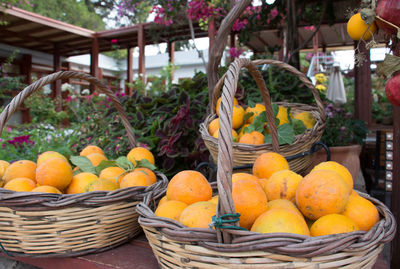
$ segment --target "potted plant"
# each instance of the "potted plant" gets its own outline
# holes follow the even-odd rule
[[[328,104],[326,107],[326,126],[325,131],[321,139],[322,142],[328,146],[331,154],[331,160],[340,163],[348,168],[353,177],[353,181],[357,179],[360,167],[360,163],[359,156],[361,152],[363,142],[368,132],[365,122],[354,118],[352,114],[346,111],[343,107],[332,104]],[[326,160],[326,155],[325,151],[321,150],[315,154],[314,161],[314,165],[315,165]]]

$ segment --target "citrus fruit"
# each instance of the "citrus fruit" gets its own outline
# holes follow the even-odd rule
[[[135,166],[136,162],[137,161],[141,161],[139,160],[145,159],[150,163],[154,165],[155,164],[155,160],[153,154],[147,149],[143,147],[138,147],[131,149],[127,156],[128,160],[132,162]]]
[[[209,226],[212,222],[212,217],[216,214],[217,206],[213,203],[206,201],[197,202],[187,206],[182,212],[180,216],[179,221],[186,226],[192,228],[209,228]]]
[[[47,151],[39,155],[36,164],[37,162],[37,166],[38,166],[47,160],[53,158],[59,158],[63,159],[68,162],[67,158],[61,154],[57,152],[53,151]]]
[[[4,182],[3,179],[2,179],[6,169],[7,169],[10,164],[6,161],[2,160],[0,160],[0,187],[2,187]]]
[[[221,97],[219,97],[217,101],[216,108],[216,113],[219,117],[219,109],[221,102]],[[236,98],[234,98],[234,105],[238,105],[238,102]]]
[[[339,214],[328,214],[318,219],[311,225],[310,232],[312,237],[333,234],[345,233],[355,231],[359,229],[356,223],[349,218],[343,215]]]
[[[259,216],[255,221],[251,228],[251,232],[266,233],[291,233],[305,235],[309,235],[310,233],[307,225],[304,219],[299,216],[294,212],[288,209],[276,208],[267,211]]]
[[[277,199],[286,199],[294,202],[297,188],[299,184],[303,178],[302,176],[292,171],[288,170],[281,170],[281,171],[274,172],[266,182],[264,189],[265,192],[269,201]]]
[[[209,200],[208,201],[215,204],[216,206],[218,203],[219,196],[217,195],[214,196]]]
[[[50,186],[42,185],[44,186],[40,186],[35,188],[30,191],[33,192],[38,192],[51,193],[62,194],[61,191],[60,191],[54,187]]]
[[[120,188],[124,188],[140,186],[149,186],[153,184],[152,181],[152,180],[147,174],[142,171],[134,171],[125,175],[120,182]]]
[[[36,172],[36,182],[40,185],[47,185],[55,187],[59,190],[63,190],[71,183],[73,175],[71,166],[68,162],[60,158],[53,158],[47,160],[37,167]]]
[[[156,176],[154,172],[148,168],[143,167],[139,167],[139,168],[134,169],[134,171],[139,171],[147,175],[151,180],[152,184],[156,183],[157,181],[157,180]]]
[[[86,186],[87,188],[88,184],[97,179],[99,178],[94,174],[86,172],[82,172],[73,176],[71,182],[68,186],[65,192],[65,193],[69,194],[73,194],[82,193],[86,191]]]
[[[235,173],[233,174],[232,175],[232,183],[237,181],[241,179],[247,179],[252,180],[257,183],[260,184],[261,184],[258,178],[251,174],[247,173]]]
[[[233,129],[232,130],[232,141],[235,141],[233,142],[237,141],[238,137],[238,136],[237,132]],[[213,135],[213,137],[218,138],[219,138],[219,130],[216,130]]]
[[[270,176],[274,173],[281,170],[287,170],[289,169],[289,165],[285,158],[281,155],[277,153],[273,152],[268,152],[262,154],[258,156],[253,166],[253,173],[256,177],[261,178],[269,179]]]
[[[348,186],[349,190],[353,190],[353,179],[351,174],[348,169],[344,166],[336,162],[332,161],[328,161],[320,163],[314,167],[311,171],[322,170],[331,170],[337,173],[341,176]]]
[[[28,178],[35,181],[36,176],[36,172],[37,164],[29,160],[19,160],[9,165],[5,171],[3,177],[4,182],[6,183],[15,178]]]
[[[379,213],[377,209],[373,203],[366,199],[360,196],[350,195],[348,202],[344,211],[342,214],[350,218],[356,223],[360,230],[367,231],[375,225],[379,220]]]
[[[159,202],[158,206],[159,206],[168,201],[169,201],[166,195],[162,197]]]
[[[125,172],[125,170],[119,167],[115,167],[108,167],[104,169],[100,172],[99,178],[107,179],[119,184],[123,177]]]
[[[307,129],[312,129],[316,123],[316,119],[314,117],[310,112],[305,111],[300,113],[299,113],[294,116],[294,118],[302,121]]]
[[[173,200],[171,201],[167,201],[160,205],[159,205],[155,211],[155,215],[160,217],[164,217],[172,219],[179,221],[180,216],[182,212],[188,205],[180,201]]]
[[[284,124],[289,123],[288,112],[286,107],[280,106],[279,107],[278,113],[276,117],[276,118],[280,120],[279,125],[283,125]]]
[[[99,178],[92,181],[86,186],[85,190],[86,192],[97,191],[112,191],[118,189],[118,187],[117,183],[115,183],[109,180]]]
[[[236,129],[242,126],[243,124],[244,116],[245,112],[243,108],[239,105],[235,105],[233,106],[232,119],[232,128],[235,129]]]
[[[12,179],[5,184],[4,187],[6,189],[15,191],[20,192],[29,192],[36,187],[36,183],[32,180],[30,178],[26,178],[20,177],[21,178],[16,178]]]
[[[240,219],[239,223],[242,228],[250,229],[257,217],[268,209],[267,198],[260,184],[250,179],[241,179],[236,181],[232,185],[232,196],[236,212],[240,214]]]
[[[105,157],[105,155],[98,153],[93,153],[86,156],[89,159],[93,166],[98,166],[103,160],[105,161],[109,160]]]
[[[253,131],[249,133],[245,133],[240,137],[239,142],[239,143],[255,145],[260,145],[266,143],[264,142],[265,138],[263,134],[257,131]]]
[[[96,146],[92,145],[90,145],[86,146],[80,153],[80,156],[87,156],[93,153],[98,153],[104,155],[105,155],[102,149]]]
[[[304,218],[300,211],[299,210],[294,203],[288,200],[284,199],[277,199],[268,202],[268,210],[273,209],[284,209],[291,210],[295,212],[301,217]]]
[[[213,120],[212,120],[209,125],[208,128],[209,134],[214,135],[215,132],[218,131],[219,127],[219,119],[217,118]]]
[[[316,170],[305,176],[298,186],[296,193],[296,203],[303,215],[312,220],[315,220],[325,215],[336,213],[342,213],[345,209],[349,196],[350,192],[346,183],[338,173],[330,170]]]
[[[257,104],[253,107],[247,107],[245,111],[246,115],[248,113],[253,113],[253,115],[249,117],[246,121],[246,123],[250,123],[249,124],[253,123],[255,117],[259,115],[262,112],[267,110],[263,104]]]
[[[189,205],[201,201],[209,201],[212,197],[212,189],[210,184],[204,176],[199,172],[191,170],[186,170],[180,172],[173,177],[170,181],[168,185],[166,194],[169,200],[178,200],[183,202]]]
[[[365,40],[369,40],[376,31],[376,25],[374,21],[371,25],[369,25],[362,19],[361,14],[362,13],[356,13],[351,17],[347,23],[347,31],[349,35],[352,39],[357,41],[361,39]]]

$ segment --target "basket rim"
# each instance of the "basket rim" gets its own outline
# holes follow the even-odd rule
[[[144,228],[155,228],[158,232],[171,239],[179,241],[186,244],[197,244],[214,251],[225,252],[240,252],[263,251],[279,254],[307,258],[337,253],[344,250],[353,251],[362,250],[372,244],[383,244],[389,242],[393,239],[397,229],[395,218],[387,207],[383,203],[367,194],[356,191],[360,195],[373,203],[377,208],[382,218],[368,231],[357,231],[346,233],[329,235],[314,237],[303,235],[284,233],[274,233],[264,234],[255,232],[227,229],[235,238],[228,244],[218,242],[216,229],[202,228],[189,228],[174,220],[167,218],[155,216],[153,211],[150,207],[150,199],[145,199],[135,207],[139,215],[138,223]]]

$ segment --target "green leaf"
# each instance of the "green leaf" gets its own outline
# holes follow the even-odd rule
[[[71,163],[75,164],[74,165],[79,167],[83,172],[87,172],[91,173],[96,174],[96,170],[95,168],[87,157],[83,156],[72,156],[70,159]]]
[[[134,166],[132,162],[127,159],[128,158],[124,156],[120,156],[116,161],[116,165],[121,168],[125,170],[126,171],[132,171],[134,168]]]
[[[289,124],[292,124],[291,109],[291,107],[288,107],[287,110],[287,117],[289,121]]]
[[[101,174],[99,173],[106,168],[111,167],[113,167],[117,166],[116,161],[110,160],[102,160],[100,164],[99,165],[95,167],[97,174]]]
[[[279,106],[276,104],[272,104],[272,109],[274,117],[276,118],[278,114],[279,110]]]
[[[306,130],[307,129],[304,123],[303,122],[303,121],[296,119],[292,119],[292,124],[291,124],[293,128],[295,135],[303,134]]]
[[[73,176],[74,176],[78,174],[84,172],[80,169],[78,169],[73,172]]]
[[[243,122],[245,122],[251,117],[254,115],[254,112],[249,112],[245,113],[245,114],[243,118]]]
[[[248,101],[248,106],[252,108],[254,108],[256,105],[256,103],[251,100]]]
[[[151,170],[156,170],[156,166],[152,164],[146,159],[142,159],[142,160],[136,162],[136,164],[135,168],[139,167],[143,167],[147,168]]]
[[[292,126],[288,124],[284,124],[278,127],[278,137],[279,143],[280,145],[285,144],[292,144],[294,141],[294,131]]]
[[[264,111],[262,112],[254,118],[253,123],[247,127],[247,132],[257,131],[258,132],[262,133],[264,130],[265,123],[267,122],[266,112]],[[246,127],[244,131],[246,132]]]

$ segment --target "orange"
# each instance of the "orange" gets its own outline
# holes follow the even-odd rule
[[[47,185],[52,186],[60,190],[63,190],[71,183],[73,175],[71,166],[68,162],[60,158],[53,158],[47,160],[37,167],[36,172],[36,182],[40,185]]]
[[[292,171],[288,170],[282,170],[274,173],[270,177],[266,182],[264,190],[267,196],[268,200],[282,199],[286,199],[294,202],[297,188],[299,184],[303,178],[302,176]]]
[[[155,164],[155,160],[153,155],[148,149],[141,147],[137,147],[132,149],[131,150],[127,156],[128,160],[132,162],[135,166],[136,162],[137,161],[141,161],[139,160],[145,159],[154,165]]]
[[[250,133],[245,133],[240,137],[239,142],[240,143],[246,144],[257,145],[264,144],[264,142],[265,138],[263,134],[257,131],[253,131]]]
[[[248,118],[246,122],[250,124],[253,123],[255,117],[259,115],[262,112],[266,110],[265,106],[262,104],[256,104],[255,107],[247,107],[245,111],[246,114],[251,112],[254,114]]]
[[[282,106],[279,106],[278,114],[277,114],[276,118],[279,119],[280,122],[279,125],[283,125],[284,124],[289,123],[287,108]]]
[[[270,176],[274,173],[281,170],[285,170],[289,169],[289,165],[285,158],[281,155],[277,153],[273,152],[268,152],[262,154],[258,156],[253,166],[253,173],[256,177],[261,178],[269,179]]]
[[[216,109],[216,113],[219,117],[219,109],[221,102],[221,97],[219,97],[217,101]],[[236,98],[234,98],[234,105],[238,105],[238,102]]]
[[[353,189],[353,179],[351,174],[348,169],[344,166],[336,162],[332,161],[326,161],[328,162],[324,162],[320,163],[314,167],[311,171],[311,172],[317,170],[331,170],[337,173],[341,176],[348,186],[350,191],[351,190]]]
[[[219,119],[217,118],[213,120],[209,123],[208,130],[210,135],[214,135],[216,131],[217,132],[219,128]]]
[[[85,190],[86,192],[95,191],[113,191],[117,189],[118,189],[118,184],[109,180],[99,178],[92,181],[86,186]]]
[[[215,204],[216,206],[218,203],[219,195],[216,195],[214,196],[209,200],[208,201]]]
[[[362,19],[361,14],[362,13],[356,13],[351,17],[347,23],[347,31],[349,35],[352,39],[357,41],[361,39],[365,40],[369,40],[376,31],[377,27],[374,21],[371,25],[369,25]]]
[[[242,228],[250,229],[257,217],[268,209],[267,198],[260,184],[250,179],[241,179],[236,181],[232,185],[232,196],[236,212],[240,214],[240,219],[239,223]]]
[[[350,195],[346,208],[342,214],[350,218],[356,223],[360,230],[367,231],[375,225],[379,220],[379,213],[377,209],[373,203],[366,199],[360,196]]]
[[[4,182],[6,183],[15,178],[28,178],[35,181],[36,176],[36,172],[37,164],[29,160],[21,160],[13,163],[8,166],[4,173],[3,178]]]
[[[10,164],[6,161],[2,160],[0,160],[0,179],[2,178],[4,174],[6,169],[7,169]]]
[[[173,177],[170,181],[168,185],[166,194],[169,200],[178,200],[183,202],[189,205],[197,202],[210,200],[212,197],[212,189],[210,184],[204,176],[199,172],[191,170],[186,170],[180,172]]]
[[[99,178],[94,174],[86,172],[84,172],[73,176],[71,183],[70,183],[65,192],[65,193],[69,194],[73,194],[82,193],[86,191],[86,186],[87,188],[88,184],[97,179]]]
[[[233,129],[232,130],[232,141],[236,142],[238,138],[238,136],[237,132]],[[214,132],[213,137],[218,138],[219,138],[219,131],[218,129]]]
[[[247,173],[235,173],[233,174],[232,175],[232,182],[235,182],[241,179],[249,179],[254,181],[258,183],[259,184],[261,184],[258,178],[251,174]]]
[[[310,235],[310,232],[306,223],[304,219],[300,217],[294,212],[287,209],[278,208],[269,210],[259,216],[255,221],[251,229],[252,232],[265,233],[291,233],[305,235]]]
[[[36,187],[36,185],[34,181],[28,178],[25,178],[21,177],[19,178],[15,178],[7,182],[4,187],[6,189],[15,191],[20,192],[29,192]]]
[[[98,153],[93,153],[86,156],[89,159],[93,166],[98,166],[104,159],[104,161],[108,160],[105,156],[105,155]]]
[[[312,129],[316,123],[316,119],[315,118],[310,112],[304,111],[295,115],[294,118],[302,121],[307,129]]]
[[[86,146],[80,153],[80,156],[87,156],[94,153],[98,153],[104,155],[105,155],[102,149],[96,146],[92,145],[90,145]]]
[[[122,179],[120,183],[120,188],[125,188],[139,186],[149,186],[153,184],[151,179],[147,174],[142,172],[143,171],[134,171],[125,175]]]
[[[297,214],[304,219],[303,215],[301,213],[294,203],[288,200],[284,199],[275,199],[277,200],[269,201],[268,204],[268,210],[275,209],[285,209],[294,211]]]
[[[123,177],[125,172],[125,170],[119,167],[107,167],[100,172],[99,178],[107,179],[119,184]]]
[[[168,201],[169,201],[167,197],[168,196],[163,196],[160,200],[158,206],[158,207],[162,205],[164,203]]]
[[[296,193],[296,203],[303,215],[312,220],[315,220],[325,215],[336,213],[340,214],[344,211],[349,198],[349,190],[347,185],[339,174],[330,170],[316,170],[305,176],[298,186]]]
[[[57,152],[53,151],[46,151],[38,156],[37,162],[37,166],[38,166],[47,160],[53,158],[59,158],[63,159],[68,162],[67,158],[61,154]]]
[[[30,191],[33,192],[38,192],[51,193],[62,194],[59,190],[51,186],[42,185],[44,186],[40,186],[35,188]]]
[[[232,128],[235,129],[236,129],[242,126],[243,124],[244,117],[245,113],[244,109],[242,107],[238,105],[234,105],[233,107],[232,118]]]
[[[212,222],[212,216],[216,215],[217,206],[213,203],[205,201],[197,202],[190,205],[185,208],[182,212],[180,216],[179,221],[186,226],[192,228],[209,228],[209,226]]]
[[[139,171],[147,175],[151,180],[152,184],[156,183],[157,181],[157,180],[156,176],[154,172],[148,168],[142,167],[134,169],[134,171]]]
[[[188,205],[180,201],[177,201],[173,200],[171,201],[167,201],[161,205],[159,205],[155,212],[155,215],[160,217],[164,217],[172,219],[179,221],[180,216],[182,212]]]
[[[310,232],[312,237],[333,234],[345,233],[359,230],[357,224],[347,217],[343,215],[339,214],[330,214],[323,216],[317,220],[311,225]]]
[[[245,124],[240,128],[238,136],[239,139],[245,134],[244,129],[249,126],[251,125],[249,124]]]
[[[359,194],[357,193],[358,192],[353,189],[350,193],[350,196],[359,196]]]

